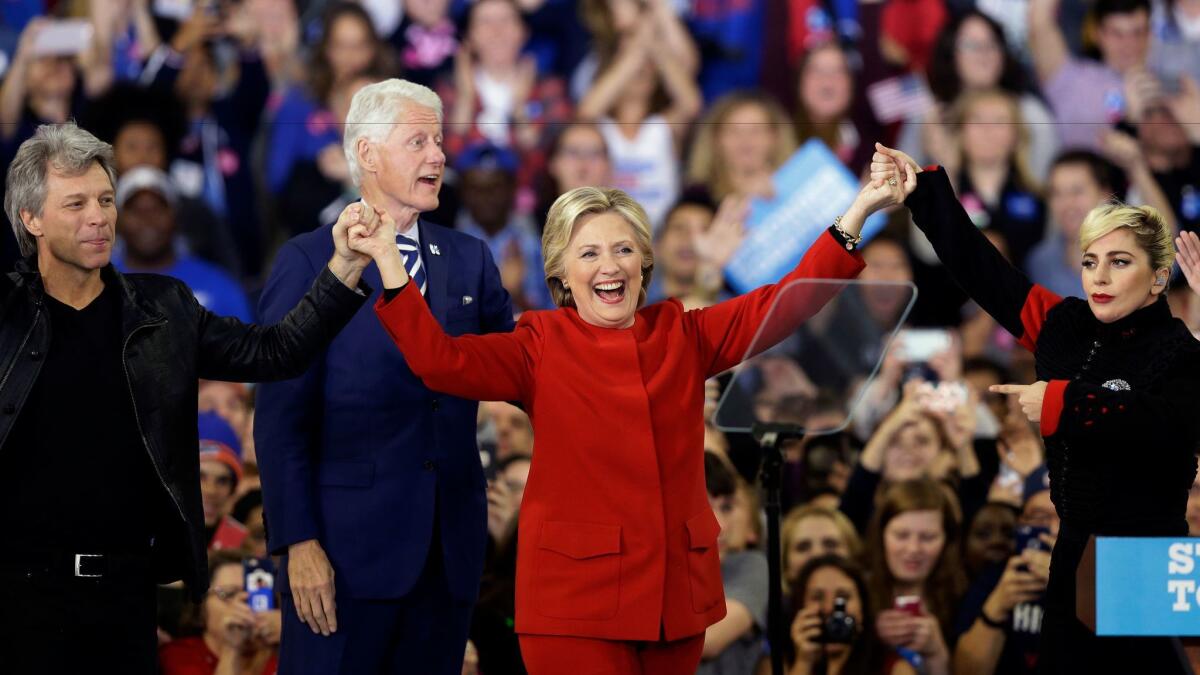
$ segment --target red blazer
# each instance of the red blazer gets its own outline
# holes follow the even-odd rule
[[[375,310],[413,370],[429,388],[464,398],[521,401],[533,421],[536,451],[520,511],[516,597],[516,632],[638,641],[674,640],[701,632],[726,614],[717,544],[718,524],[707,499],[702,456],[704,381],[738,364],[744,357],[783,282],[804,278],[853,278],[864,267],[860,257],[841,248],[831,234],[822,234],[798,266],[777,285],[769,285],[709,308],[686,312],[676,299],[641,309],[630,329],[606,329],[583,322],[574,308],[525,312],[513,333],[447,337],[412,284],[387,303],[381,296]]]

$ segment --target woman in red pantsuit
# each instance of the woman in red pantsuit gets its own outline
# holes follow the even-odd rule
[[[418,288],[410,284],[395,243],[393,222],[386,215],[373,233],[361,225],[352,232],[353,247],[375,258],[386,290],[376,306],[377,314],[417,375],[432,389],[470,399],[520,401],[532,419],[537,447],[522,504],[519,523],[516,627],[530,674],[643,673],[692,675],[699,661],[705,628],[726,615],[716,538],[720,529],[706,497],[702,454],[704,381],[742,361],[780,288],[796,278],[853,279],[864,266],[854,248],[864,220],[873,211],[903,201],[906,182],[893,177],[864,187],[846,214],[812,246],[799,265],[779,282],[706,309],[687,311],[675,299],[642,309],[653,266],[650,232],[643,208],[621,191],[583,187],[566,193],[551,207],[543,240],[547,282],[560,309],[524,313],[513,333],[449,337],[430,312]]]

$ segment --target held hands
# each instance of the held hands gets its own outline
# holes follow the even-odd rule
[[[989,391],[996,393],[1017,395],[1019,404],[1024,414],[1031,422],[1040,423],[1045,392],[1048,384],[1046,381],[1040,381],[1027,385],[1007,384],[990,386]]]
[[[877,152],[873,156],[869,181],[863,186],[855,201],[855,205],[863,211],[864,217],[882,209],[902,204],[905,199],[916,189],[916,175],[919,171],[919,167],[907,165],[883,153],[892,152],[880,144],[876,143]]]

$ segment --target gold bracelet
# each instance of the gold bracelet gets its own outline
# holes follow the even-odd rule
[[[846,250],[852,250],[858,246],[862,240],[862,236],[852,236],[842,228],[841,223],[843,216],[840,215],[835,217],[833,224],[834,229],[846,240]]]

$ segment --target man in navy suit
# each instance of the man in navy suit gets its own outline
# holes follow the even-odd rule
[[[281,580],[284,616],[280,674],[369,675],[376,673],[459,674],[463,660],[471,610],[477,596],[486,542],[485,482],[475,441],[476,403],[432,392],[414,375],[368,305],[362,308],[308,373],[299,379],[261,387],[257,400],[255,437],[262,478],[269,549],[286,555]],[[419,213],[435,210],[446,159],[442,149],[442,105],[435,93],[420,85],[394,79],[364,87],[354,97],[347,116],[344,146],[353,177],[367,205],[397,221],[397,241],[413,279],[419,281],[434,315],[451,335],[508,331],[513,327],[511,302],[485,242],[418,219]],[[292,239],[281,248],[261,300],[260,314],[271,323],[297,302],[332,252],[330,225]],[[373,264],[362,277],[376,288],[383,288]]]

